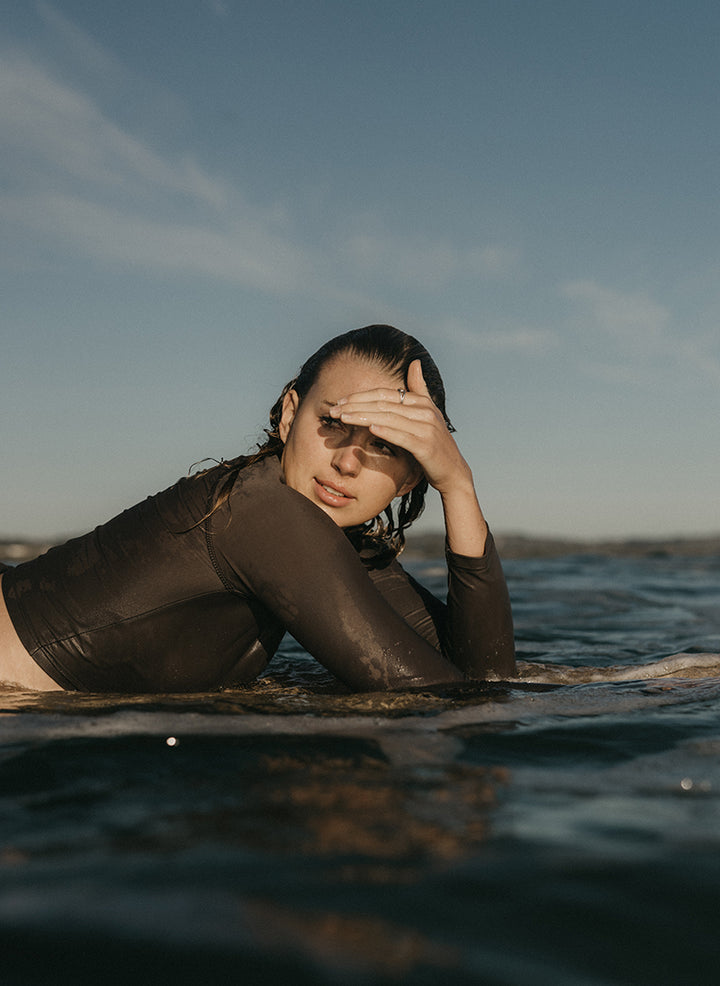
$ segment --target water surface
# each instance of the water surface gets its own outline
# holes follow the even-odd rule
[[[391,695],[350,695],[289,641],[266,677],[247,689],[208,695],[135,697],[0,692],[0,935],[4,984],[240,982],[338,984],[432,983],[535,984],[715,984],[720,960],[720,668],[692,655],[668,666],[667,655],[720,653],[720,560],[713,558],[614,559],[576,556],[507,563],[523,675],[519,681]],[[437,565],[417,562],[414,573],[438,590]]]

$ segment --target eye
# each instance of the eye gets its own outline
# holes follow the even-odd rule
[[[338,419],[333,418],[329,415],[322,415],[318,417],[321,425],[326,428],[333,430],[344,427],[342,422]]]
[[[393,446],[379,439],[375,439],[373,442],[373,449],[379,454],[394,457],[397,453],[396,448]]]

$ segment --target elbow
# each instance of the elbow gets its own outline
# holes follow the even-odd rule
[[[493,671],[499,678],[503,679],[514,678],[517,672],[514,639],[512,638],[501,646],[496,653],[493,665]]]
[[[501,679],[512,678],[516,676],[516,662],[514,638],[514,634],[509,632],[498,639],[488,658],[488,666],[493,676]]]
[[[497,639],[479,655],[479,659],[466,669],[468,679],[477,681],[513,679],[516,675],[516,663],[514,639],[513,634]]]

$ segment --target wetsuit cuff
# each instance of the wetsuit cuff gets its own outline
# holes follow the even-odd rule
[[[446,541],[445,552],[448,566],[456,570],[464,570],[478,572],[485,572],[496,564],[498,557],[492,532],[488,531],[485,547],[485,553],[481,556],[469,556],[456,553],[452,551]]]

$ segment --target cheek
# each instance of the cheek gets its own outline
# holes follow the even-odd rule
[[[295,488],[296,472],[295,468],[297,460],[295,445],[291,435],[289,437],[284,446],[281,458],[281,466],[286,483],[293,488]]]
[[[376,487],[377,498],[384,501],[384,506],[388,504],[399,495],[399,492],[403,485],[405,480],[405,474],[398,470],[377,478]]]
[[[286,482],[296,489],[302,481],[303,475],[313,471],[313,464],[317,458],[317,443],[312,441],[312,436],[308,436],[298,424],[297,419],[290,431],[284,446],[281,462]]]
[[[405,459],[398,463],[394,475],[395,486],[399,490],[408,485],[414,485],[418,478],[418,468],[416,462]]]

